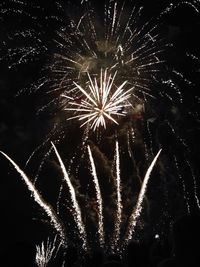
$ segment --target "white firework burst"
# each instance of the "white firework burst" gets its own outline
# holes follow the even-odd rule
[[[106,128],[107,121],[114,122],[112,123],[118,124],[117,117],[123,116],[127,113],[126,108],[131,106],[130,99],[132,95],[133,87],[128,89],[124,87],[126,87],[127,81],[125,81],[118,86],[114,83],[117,72],[117,70],[112,77],[112,75],[108,73],[107,68],[104,72],[101,68],[99,83],[96,77],[92,80],[92,79],[89,73],[88,74],[89,81],[84,88],[75,82],[73,83],[76,87],[75,90],[79,92],[79,98],[73,98],[66,95],[61,95],[70,100],[68,103],[69,107],[64,108],[68,111],[73,111],[73,115],[68,118],[68,120],[75,119],[82,121],[81,127],[85,125],[85,124],[89,124],[91,129],[95,131],[98,127],[102,127]]]
[[[56,244],[55,246],[56,239],[57,235],[51,243],[49,237],[45,243],[44,240],[41,244],[37,245],[36,246],[36,257],[35,261],[38,267],[44,267],[48,266],[49,261],[53,258],[53,255],[56,249]]]

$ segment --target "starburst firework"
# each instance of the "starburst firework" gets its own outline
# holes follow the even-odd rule
[[[125,116],[126,112],[125,113],[124,108],[132,106],[128,100],[132,97],[131,96],[132,88],[125,90],[125,86],[128,81],[124,81],[119,87],[114,84],[115,75],[116,77],[117,72],[112,76],[107,74],[107,70],[103,71],[105,72],[101,71],[99,85],[96,78],[92,81],[90,74],[88,72],[89,83],[90,84],[86,86],[90,89],[86,90],[76,83],[74,82],[76,88],[83,94],[80,97],[80,105],[74,98],[73,101],[69,101],[68,105],[73,105],[71,106],[75,108],[65,108],[65,110],[71,111],[79,113],[78,115],[74,116],[68,118],[68,120],[73,119],[78,119],[81,121],[85,121],[81,125],[81,127],[88,123],[92,123],[90,127],[94,130],[100,126],[106,127],[106,120],[113,122],[118,125],[118,123],[114,116]],[[85,96],[85,99],[82,99],[82,96]],[[64,95],[64,97],[69,98],[69,97]]]

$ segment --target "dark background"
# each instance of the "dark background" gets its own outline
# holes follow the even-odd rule
[[[35,62],[22,65],[16,68],[8,69],[8,63],[4,60],[0,60],[0,149],[6,153],[20,165],[23,169],[26,161],[32,152],[44,139],[52,125],[51,115],[45,114],[37,114],[38,104],[42,100],[39,94],[30,94],[26,92],[16,96],[20,89],[32,82],[37,75],[41,67],[45,61],[45,57],[41,54]],[[41,222],[41,218],[46,219],[41,210],[31,197],[24,183],[16,172],[2,156],[0,156],[0,200],[1,224],[1,241],[5,248],[9,247],[18,242],[26,242],[34,244],[46,239],[52,229],[46,224]],[[176,49],[179,53],[175,54],[173,59],[176,65],[182,68],[183,72],[187,74],[197,85],[191,88],[183,84],[182,89],[187,100],[185,106],[198,110],[198,105],[193,103],[194,96],[200,97],[198,84],[199,80],[200,62],[199,60],[189,66],[189,63],[183,60],[182,55],[186,50],[198,56],[199,52],[200,42],[198,37],[200,28],[200,17],[190,7],[186,6],[178,9],[166,17],[165,26],[168,31],[168,38],[175,43]],[[18,16],[11,16],[5,20],[3,13],[0,13],[0,39],[1,43],[6,42],[8,47],[15,48],[15,41],[6,37],[7,33],[12,31],[17,27],[26,28],[26,19],[20,20]],[[188,128],[191,151],[191,158],[198,180],[199,168],[199,126],[197,121],[184,126]],[[146,18],[153,16],[158,13],[167,1],[138,1],[138,5],[145,5],[146,14]],[[54,1],[41,1],[40,5],[44,8],[47,15],[51,14],[54,10]],[[54,30],[59,26],[55,24],[50,25],[44,25],[44,31],[47,31],[46,37],[48,41],[53,35]],[[48,173],[48,179],[49,195],[53,191],[54,181],[54,173]],[[43,13],[38,12],[39,20],[43,23],[42,17]],[[101,8],[99,1],[96,1],[95,5]],[[33,175],[30,169],[27,169],[28,174]],[[31,22],[27,18],[27,25]]]

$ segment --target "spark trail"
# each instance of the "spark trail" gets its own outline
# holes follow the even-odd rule
[[[50,204],[46,203],[35,187],[34,185],[27,176],[20,168],[8,155],[1,151],[0,152],[13,166],[20,175],[24,181],[32,195],[36,203],[40,204],[39,205],[45,212],[50,219],[50,221],[52,225],[56,230],[57,231],[61,241],[63,245],[65,245],[67,240],[66,238],[65,229],[62,223],[51,206]]]
[[[147,187],[148,182],[152,171],[160,154],[162,150],[160,149],[156,156],[154,158],[145,175],[139,194],[136,205],[134,208],[132,213],[129,219],[129,223],[127,229],[124,241],[124,245],[126,246],[127,245],[129,240],[131,240],[133,233],[134,233],[136,224],[137,224],[138,218],[140,215],[143,207],[143,203]]]
[[[36,256],[35,261],[38,267],[44,267],[48,266],[49,261],[53,258],[53,254],[54,254],[57,248],[55,243],[56,241],[56,236],[52,242],[51,240],[50,242],[49,237],[46,242],[43,241],[40,245],[36,245]]]
[[[88,148],[89,157],[91,165],[93,180],[95,186],[96,196],[97,203],[98,209],[98,230],[100,246],[103,247],[104,245],[105,240],[104,239],[104,232],[103,215],[103,204],[102,199],[101,192],[97,175],[94,161],[90,147],[89,145]]]
[[[87,238],[86,234],[85,227],[82,220],[81,211],[78,202],[76,198],[76,194],[73,186],[67,172],[63,162],[54,144],[52,143],[53,148],[60,164],[62,172],[63,172],[64,180],[66,181],[67,185],[69,188],[71,199],[74,211],[74,212],[73,216],[78,228],[80,238],[82,239],[84,249],[87,250]]]
[[[113,243],[112,246],[111,246],[114,251],[119,251],[120,232],[121,228],[122,218],[122,210],[123,206],[122,206],[121,187],[120,168],[119,148],[119,146],[118,141],[116,141],[116,164],[115,162],[116,168],[116,185],[117,203],[117,208],[115,221],[115,225],[114,232],[112,240]]]

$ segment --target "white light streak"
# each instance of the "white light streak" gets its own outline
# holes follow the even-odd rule
[[[161,148],[154,158],[152,162],[147,171],[142,184],[138,198],[136,205],[130,217],[125,238],[125,246],[131,238],[135,230],[135,227],[137,223],[137,221],[141,213],[143,206],[142,206],[146,191],[148,182],[152,171],[159,156],[161,152]]]
[[[73,217],[74,215],[74,219],[77,225],[80,237],[82,239],[83,245],[83,247],[86,251],[87,247],[87,241],[85,227],[82,220],[81,211],[76,198],[76,194],[73,186],[71,182],[65,167],[63,162],[54,144],[51,142],[54,149],[56,155],[60,164],[63,175],[69,189],[74,212]]]
[[[38,267],[44,267],[48,266],[49,261],[52,259],[54,252],[56,249],[55,243],[56,239],[56,237],[53,241],[52,243],[49,239],[49,237],[46,242],[45,244],[44,240],[40,245],[36,245],[36,257],[35,261]]]
[[[116,183],[117,201],[117,207],[116,216],[115,227],[114,231],[113,242],[114,250],[118,250],[119,248],[120,233],[122,217],[122,210],[123,206],[122,205],[121,190],[121,186],[120,169],[120,164],[119,149],[119,145],[117,140],[116,143]]]
[[[3,156],[5,156],[14,167],[24,181],[32,195],[34,199],[45,212],[48,216],[50,219],[52,224],[57,231],[64,246],[65,242],[66,244],[66,239],[65,230],[60,220],[57,216],[55,212],[51,206],[43,200],[42,196],[40,195],[38,191],[30,180],[27,176],[20,168],[8,155],[1,151],[0,152]]]
[[[90,147],[91,146],[88,146],[88,150],[90,162],[91,164],[93,180],[95,187],[97,201],[98,211],[98,230],[100,246],[103,247],[104,245],[105,240],[104,239],[104,233],[103,216],[103,206],[101,192],[97,175],[96,171],[96,167],[95,166],[94,161]]]

